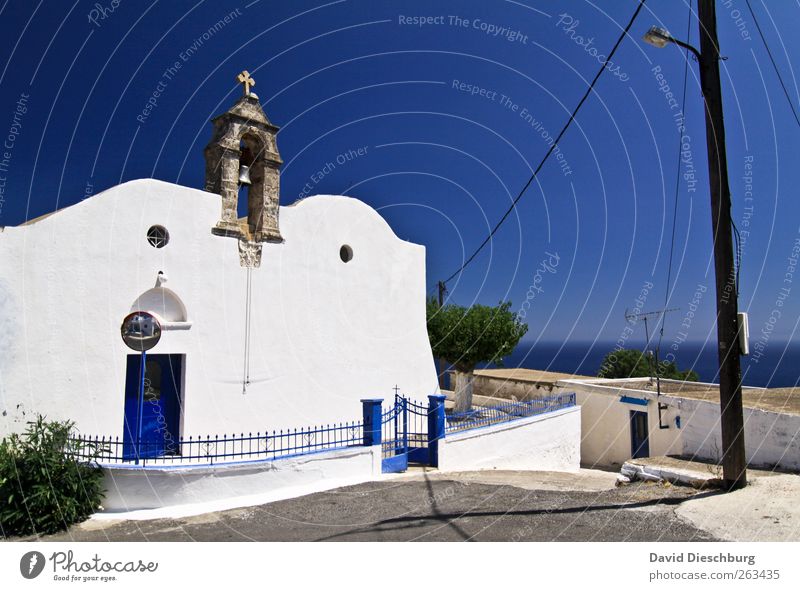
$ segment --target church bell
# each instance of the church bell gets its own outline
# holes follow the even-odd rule
[[[249,172],[250,167],[245,165],[240,165],[239,170],[239,177],[238,182],[240,186],[248,186],[252,185]]]

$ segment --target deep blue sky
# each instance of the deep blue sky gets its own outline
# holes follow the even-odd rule
[[[229,106],[242,92],[233,79],[241,69],[249,68],[268,116],[280,127],[279,145],[284,161],[281,204],[292,204],[310,182],[312,193],[346,193],[379,209],[401,238],[426,245],[428,289],[455,270],[501,216],[549,146],[523,116],[525,108],[550,134],[556,135],[600,65],[589,49],[607,53],[635,9],[637,1],[494,1],[184,2],[122,2],[102,18],[94,6],[112,7],[111,0],[92,2],[7,0],[0,10],[0,134],[12,130],[17,102],[28,94],[3,181],[0,225],[15,225],[130,179],[149,177],[200,188],[203,184],[203,148],[210,137],[209,119]],[[660,24],[685,39],[690,8],[677,0],[650,0],[615,56],[616,73],[607,71],[559,146],[572,173],[566,176],[553,158],[490,245],[451,285],[450,299],[462,304],[512,299],[516,310],[529,297],[529,340],[615,341],[623,333],[625,308],[633,308],[644,285],[652,282],[644,307],[648,310],[663,307],[675,191],[679,136],[670,106],[651,69],[658,65],[680,102],[685,59],[676,47],[658,50],[639,41],[650,24]],[[718,4],[729,157],[735,221],[746,234],[741,277],[740,308],[750,311],[753,339],[759,337],[779,296],[800,222],[798,201],[800,133],[743,0],[733,0],[729,7]],[[690,341],[714,340],[713,276],[704,130],[696,64],[690,62],[686,125],[696,180],[694,193],[681,183],[670,306],[682,308],[668,319],[665,339],[672,341],[682,329]],[[799,97],[791,57],[800,55],[800,9],[795,3],[752,1],[795,104]],[[800,286],[791,290],[769,335],[769,348],[796,336],[800,302]],[[681,328],[698,284],[708,288],[686,330]],[[752,201],[745,202],[745,159],[752,156]],[[232,11],[229,23],[199,45],[195,41]],[[163,91],[143,123],[137,119],[160,84]],[[486,97],[454,88],[456,81],[485,89]],[[547,253],[557,255],[558,264],[535,275]],[[440,17],[422,28],[406,22],[412,16]],[[488,25],[516,30],[515,36],[488,34]],[[362,147],[367,153],[348,161],[343,155]],[[164,71],[177,61],[181,68],[168,78]],[[697,42],[697,19],[691,22],[691,41]],[[517,106],[516,112],[501,100],[504,94]],[[330,161],[329,173],[314,177]],[[746,227],[745,205],[753,207]],[[459,27],[450,16],[469,20]]]

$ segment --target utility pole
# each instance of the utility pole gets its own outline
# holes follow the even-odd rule
[[[700,79],[704,98],[712,219],[717,306],[717,321],[720,393],[723,478],[726,489],[733,490],[746,486],[746,463],[742,397],[736,276],[734,266],[731,224],[731,200],[728,178],[719,65],[720,60],[714,0],[698,0],[700,40]]]
[[[446,361],[441,357],[438,362],[439,364],[439,385],[441,391],[445,388],[445,381]],[[438,300],[439,308],[441,309],[443,305],[444,301],[444,297],[447,291],[445,283],[442,281],[438,281]]]

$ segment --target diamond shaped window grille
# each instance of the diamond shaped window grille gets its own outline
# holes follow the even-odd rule
[[[169,241],[169,234],[165,227],[159,225],[155,225],[150,227],[147,233],[147,239],[150,245],[156,248],[163,248]]]

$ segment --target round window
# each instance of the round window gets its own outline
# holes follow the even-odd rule
[[[165,227],[158,225],[154,225],[149,228],[147,234],[147,239],[150,245],[156,248],[163,248],[169,241],[169,234]]]
[[[353,256],[353,252],[352,248],[348,245],[343,245],[340,249],[340,257],[342,261],[346,263],[352,260]]]

